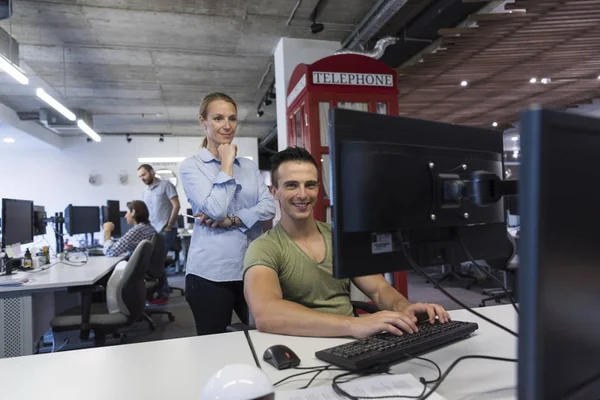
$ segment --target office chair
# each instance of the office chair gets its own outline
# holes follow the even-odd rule
[[[462,282],[466,282],[465,289],[471,289],[472,285],[477,283],[477,278],[472,275],[462,273],[462,266],[459,262],[458,264],[449,264],[450,268],[449,272],[443,272],[440,274],[428,274],[428,279],[426,283],[433,281],[439,283],[446,280],[451,281],[455,279]]]
[[[166,254],[165,239],[163,235],[155,234],[150,241],[153,248],[145,278],[146,293],[147,297],[152,295],[163,279],[166,279],[166,273],[164,267],[164,262]],[[155,314],[162,314],[168,316],[169,321],[173,322],[175,318],[171,312],[164,310],[155,309],[151,307],[147,307],[141,317],[148,323],[150,331],[154,331],[156,328],[151,316]]]
[[[353,313],[357,318],[362,311],[368,314],[375,313],[379,311],[378,307],[375,305],[370,303],[359,301],[351,301],[351,305],[353,306]],[[231,324],[226,328],[226,332],[236,332],[248,330],[254,330],[256,329],[252,315],[250,313],[249,318],[249,326],[241,322],[237,323]]]
[[[74,307],[54,318],[50,323],[53,333],[76,330],[80,330],[80,339],[85,340],[89,338],[90,331],[94,330],[94,345],[99,346],[105,345],[106,335],[111,334],[116,335],[119,329],[129,326],[140,320],[144,311],[146,296],[146,288],[144,279],[152,253],[152,244],[147,240],[142,240],[138,245],[128,261],[122,261],[117,264],[110,277],[106,289],[106,303],[92,303],[92,293],[99,288],[95,286],[80,287],[77,291],[81,291],[82,299],[81,307]],[[121,344],[125,338],[121,334]]]
[[[513,288],[517,287],[516,283],[519,260],[517,253],[519,237],[518,234],[514,239],[512,235],[508,234],[509,241],[512,245],[512,252],[508,259],[505,258],[501,259],[487,260],[487,264],[489,265],[491,270],[501,271],[503,275],[503,284],[509,295],[516,298],[516,293],[514,289],[508,288],[508,275],[513,276]],[[493,301],[500,304],[502,299],[507,299],[508,297],[506,293],[500,288],[484,289],[483,294],[489,296],[481,300],[480,306],[482,307],[486,306],[486,302]]]

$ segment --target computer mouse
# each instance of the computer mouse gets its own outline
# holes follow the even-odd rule
[[[290,348],[284,345],[275,345],[266,349],[263,356],[263,360],[270,364],[274,367],[279,370],[292,368],[298,366],[301,360]]]

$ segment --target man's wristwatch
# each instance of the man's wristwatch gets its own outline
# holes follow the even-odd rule
[[[235,227],[236,226],[235,221],[235,215],[233,213],[229,213],[231,214],[228,214],[228,217],[231,221],[231,227]]]

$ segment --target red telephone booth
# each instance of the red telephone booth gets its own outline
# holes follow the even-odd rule
[[[288,145],[305,147],[313,156],[320,166],[321,181],[320,194],[314,209],[315,218],[322,221],[330,222],[331,218],[328,193],[329,189],[329,163],[328,122],[329,110],[336,107],[398,116],[398,93],[396,72],[383,62],[366,56],[347,54],[329,56],[310,65],[300,64],[296,67],[290,79],[286,101],[288,122]],[[402,294],[407,295],[406,273],[394,273],[394,285]]]

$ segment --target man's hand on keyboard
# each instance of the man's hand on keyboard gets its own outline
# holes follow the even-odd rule
[[[382,311],[362,317],[357,317],[352,320],[350,329],[351,335],[359,339],[367,337],[384,331],[398,335],[402,335],[404,330],[404,332],[413,333],[419,331],[416,325],[417,317],[406,312]]]
[[[435,323],[436,315],[440,323],[446,323],[450,321],[450,317],[448,313],[441,305],[428,303],[414,303],[405,307],[399,311],[408,315],[416,318],[416,314],[427,314],[428,318],[431,323]]]

